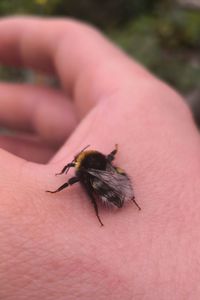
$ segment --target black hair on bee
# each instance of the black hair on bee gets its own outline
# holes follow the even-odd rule
[[[113,205],[121,209],[126,201],[131,200],[135,203],[139,210],[141,209],[135,200],[132,185],[130,179],[127,175],[122,169],[115,166],[112,163],[118,150],[118,146],[116,145],[114,150],[109,154],[105,155],[95,150],[86,150],[89,146],[89,145],[76,155],[72,162],[68,163],[62,170],[61,172],[55,175],[60,175],[68,172],[71,167],[75,167],[75,176],[71,178],[64,184],[54,191],[46,191],[52,193],[56,193],[66,188],[70,185],[80,182],[84,188],[90,199],[94,207],[95,212],[98,219],[101,225],[104,226],[99,216],[98,208],[96,200],[98,197],[104,203]]]

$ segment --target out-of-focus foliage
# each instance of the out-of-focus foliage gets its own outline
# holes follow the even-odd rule
[[[200,78],[200,10],[191,10],[179,6],[175,1],[166,0],[101,0],[20,0],[0,0],[0,16],[15,14],[32,14],[52,16],[70,16],[87,21],[97,26],[101,29],[130,54],[140,61],[156,74],[180,90],[186,92],[194,89],[199,86]],[[15,71],[12,71],[10,76],[8,70],[0,68],[0,75],[10,79],[15,78]]]
[[[123,29],[114,29],[110,34],[114,39],[118,43],[132,55],[144,64],[155,73],[182,91],[187,91],[200,85],[200,11],[187,11],[175,8],[177,9],[166,11],[168,12],[159,11],[152,14],[148,14],[141,16],[125,25]]]
[[[138,16],[137,15],[153,9],[155,4],[159,0],[100,0],[102,1],[96,0],[28,0],[0,0],[0,14],[5,15],[15,13],[28,13],[48,15],[67,16],[71,16],[83,20],[90,22],[102,28],[106,28],[109,26],[115,26],[120,24],[125,23],[134,16]]]

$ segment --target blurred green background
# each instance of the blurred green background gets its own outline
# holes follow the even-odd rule
[[[102,0],[100,1],[94,0],[0,0],[0,16],[15,14],[32,14],[48,16],[60,16],[64,17],[69,16],[86,21],[98,27],[113,40],[154,73],[169,83],[186,96],[186,97],[193,107],[196,100],[200,100],[200,0],[181,0],[177,1],[163,0]],[[27,80],[27,72],[22,70],[17,70],[0,66],[0,76],[1,80]]]

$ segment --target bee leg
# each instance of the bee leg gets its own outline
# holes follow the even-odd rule
[[[141,210],[141,208],[135,200],[135,197],[134,197],[130,200],[132,200],[134,204],[138,207],[139,210]]]
[[[69,163],[65,166],[64,167],[60,173],[57,173],[54,175],[58,176],[56,175],[60,175],[64,173],[67,173],[71,167],[75,167],[75,163],[74,162],[70,162],[72,163]]]
[[[87,190],[88,196],[89,196],[93,205],[95,211],[96,217],[97,217],[99,222],[101,225],[101,226],[105,226],[104,225],[101,220],[99,216],[98,209],[98,207],[94,196],[90,190],[88,188]]]
[[[72,185],[79,181],[79,178],[77,177],[73,177],[71,178],[70,178],[68,182],[65,183],[56,190],[55,191],[51,191],[47,190],[46,192],[52,193],[56,193],[61,191],[62,190],[66,188],[70,185]]]
[[[107,154],[107,160],[111,162],[115,159],[115,156],[118,150],[118,146],[116,143],[115,148],[108,156]]]

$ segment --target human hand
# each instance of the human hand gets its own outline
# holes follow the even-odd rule
[[[0,157],[1,168],[0,217],[1,262],[0,271],[0,299],[49,299],[199,299],[199,280],[199,196],[200,192],[199,135],[188,109],[180,97],[170,88],[150,74],[92,28],[72,20],[28,18],[1,19],[0,26],[0,61],[5,64],[23,66],[56,74],[61,82],[62,90],[58,91],[47,88],[24,85],[0,84],[0,121],[4,126],[17,129],[23,133],[23,137],[1,137],[0,145],[16,155],[11,154],[2,149]],[[126,170],[133,182],[136,200],[142,208],[140,213],[131,202],[121,209],[116,211],[100,207],[100,215],[105,226],[101,228],[87,196],[78,184],[58,194],[50,195],[44,192],[48,189],[54,189],[66,181],[66,177],[54,177],[55,173],[60,171],[65,164],[71,161],[74,155],[87,145],[104,153],[109,153],[117,142],[120,146],[116,159],[116,164]],[[66,140],[65,144],[55,154],[56,148]],[[31,162],[45,162],[50,158],[50,162],[45,165]]]

